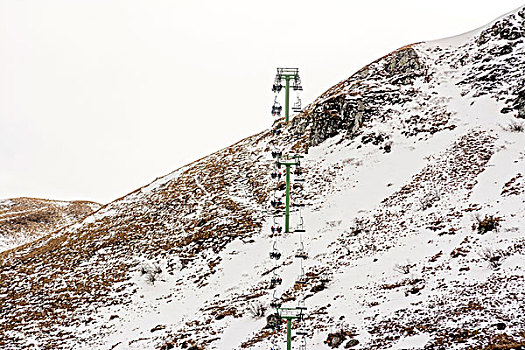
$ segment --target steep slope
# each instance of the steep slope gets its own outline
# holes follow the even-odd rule
[[[402,348],[467,348],[478,349],[515,348],[525,342],[525,317],[523,312],[525,195],[523,172],[525,168],[525,137],[516,126],[523,116],[522,90],[524,59],[524,11],[520,8],[483,28],[459,37],[406,46],[374,62],[327,91],[287,125],[278,122],[270,129],[186,166],[106,206],[82,221],[20,248],[0,255],[0,346],[9,350],[31,345],[44,348],[128,349],[163,348],[192,349],[268,349],[272,341],[285,342],[284,333],[267,327],[266,317],[251,316],[251,310],[267,306],[275,294],[288,307],[304,299],[308,308],[304,322],[309,348],[320,349],[336,346],[369,349]],[[300,270],[295,254],[299,241],[297,233],[271,235],[274,211],[268,203],[282,183],[269,177],[274,168],[271,152],[278,149],[286,153],[306,153],[302,166],[305,182],[295,185],[293,201],[306,206],[293,212],[294,227],[304,217],[304,242],[310,258],[304,262],[306,284],[294,283]],[[267,256],[275,239],[283,255],[276,265]],[[281,286],[273,288],[269,282],[274,270],[283,279]]]
[[[100,208],[102,206],[94,202],[80,201],[58,201],[30,198],[15,198],[0,201],[0,251],[7,250],[37,239],[58,229],[63,226],[69,225],[87,216]]]

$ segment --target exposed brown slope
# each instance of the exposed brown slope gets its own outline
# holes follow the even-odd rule
[[[5,333],[11,329],[17,329],[28,335],[40,330],[50,332],[68,324],[80,325],[82,310],[93,305],[104,305],[127,302],[127,293],[116,299],[107,297],[115,283],[125,281],[138,264],[133,258],[139,256],[161,257],[169,255],[189,259],[206,250],[217,252],[237,237],[246,237],[258,231],[268,197],[269,185],[265,180],[269,164],[262,155],[269,150],[270,134],[266,132],[251,137],[191,164],[106,206],[83,222],[9,252],[0,255],[0,302],[3,306],[0,316],[7,319],[1,326],[0,346],[21,346],[23,340]],[[65,332],[59,332],[46,342],[48,348],[56,348],[69,337]],[[212,273],[216,261],[194,276],[198,285],[204,285],[206,276]]]
[[[0,201],[0,249],[6,249],[32,241],[52,232],[60,228],[71,224],[89,215],[100,208],[100,204],[87,201],[61,201],[21,197],[17,198]]]

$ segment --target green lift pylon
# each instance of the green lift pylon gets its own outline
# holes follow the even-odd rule
[[[290,213],[290,166],[300,166],[300,158],[303,158],[303,156],[299,155],[288,156],[284,155],[282,156],[278,156],[276,162],[277,166],[279,167],[283,164],[286,168],[286,191],[285,214],[285,233],[289,233]]]
[[[287,321],[287,350],[291,350],[291,324],[293,319],[302,320],[303,314],[303,308],[276,308],[276,314],[279,319]]]
[[[274,84],[272,90],[273,91],[278,93],[283,87],[282,85],[283,79],[285,83],[285,122],[289,122],[289,98],[290,82],[293,81],[292,89],[298,91],[304,90],[301,85],[301,81],[299,75],[299,68],[277,68],[277,72]]]

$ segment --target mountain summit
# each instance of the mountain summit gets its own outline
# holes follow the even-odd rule
[[[0,347],[7,349],[33,348],[56,349],[270,349],[272,342],[284,349],[285,333],[269,328],[270,303],[277,299],[285,306],[294,306],[303,299],[307,308],[303,321],[293,323],[294,330],[301,327],[307,335],[293,335],[294,346],[304,341],[310,349],[346,348],[361,349],[511,349],[525,346],[524,278],[525,274],[525,135],[522,130],[525,113],[524,69],[525,8],[520,8],[477,30],[457,37],[405,46],[377,60],[326,91],[287,124],[277,121],[271,128],[181,168],[105,206],[83,220],[16,249],[0,254]],[[294,183],[292,202],[300,205],[292,214],[292,226],[303,224],[306,233],[273,234],[270,227],[280,222],[269,203],[282,187],[282,181],[269,177],[275,166],[271,151],[305,155],[301,167],[305,181]],[[299,265],[294,253],[302,247],[310,257]],[[273,246],[283,254],[277,264],[268,258]],[[271,283],[272,275],[283,279],[278,287]],[[294,283],[303,271],[306,283]]]

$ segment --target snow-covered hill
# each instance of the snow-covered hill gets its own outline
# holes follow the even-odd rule
[[[80,201],[62,201],[28,198],[17,198],[4,200],[0,200],[0,251],[4,251],[37,239],[58,229],[61,227],[69,225],[89,215],[102,206],[94,202]]]
[[[188,165],[113,202],[82,221],[38,241],[0,255],[0,347],[8,349],[33,348],[120,349],[270,349],[272,342],[284,349],[285,333],[267,327],[270,303],[275,296],[286,306],[295,306],[303,299],[308,310],[303,321],[292,326],[305,328],[308,349],[343,348],[366,349],[510,349],[525,345],[524,291],[525,259],[525,133],[519,130],[525,116],[525,93],[523,89],[525,11],[521,8],[480,29],[458,37],[406,46],[377,60],[325,92],[287,125],[277,122],[272,128]],[[292,213],[292,227],[299,225],[302,216],[306,232],[302,237],[309,258],[303,262],[306,284],[295,283],[302,266],[294,254],[300,247],[300,233],[272,234],[274,211],[269,204],[282,181],[269,177],[275,166],[271,151],[306,154],[302,162],[304,182],[294,183],[292,202],[306,204]],[[283,256],[276,262],[268,257],[274,243]],[[269,281],[274,274],[282,277],[282,284],[274,288]],[[303,339],[294,334],[294,349]]]

